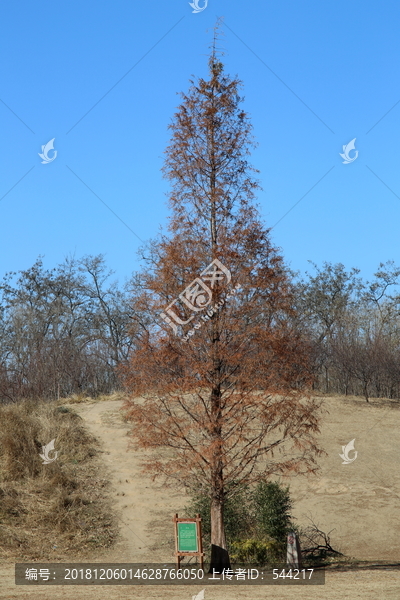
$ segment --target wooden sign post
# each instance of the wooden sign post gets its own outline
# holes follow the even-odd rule
[[[177,513],[173,519],[175,531],[175,553],[178,570],[180,567],[180,562],[182,557],[187,556],[195,556],[200,558],[201,569],[204,570],[204,554],[202,544],[201,521],[200,514],[196,514],[196,518],[179,518]]]

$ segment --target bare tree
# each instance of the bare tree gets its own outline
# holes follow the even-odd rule
[[[110,391],[118,385],[116,368],[127,356],[133,342],[128,335],[131,318],[127,292],[118,288],[116,284],[108,284],[108,273],[102,256],[85,258],[80,261],[68,259],[54,269],[46,270],[40,257],[31,268],[19,273],[8,273],[0,286],[0,390],[1,398],[7,401],[25,397],[55,398],[75,392],[97,393]]]

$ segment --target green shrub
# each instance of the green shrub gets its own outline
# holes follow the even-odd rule
[[[235,492],[227,496],[224,508],[224,517],[225,531],[228,547],[233,540],[242,539],[248,535],[249,531],[252,527],[252,517],[250,508],[251,504],[251,493],[248,486],[242,485],[236,487]],[[211,529],[211,521],[210,517],[211,501],[209,496],[204,494],[201,489],[197,489],[192,492],[192,500],[185,509],[186,514],[192,516],[198,513],[202,516],[202,532],[205,546],[210,543]]]
[[[279,549],[277,547],[277,542],[273,540],[263,540],[252,538],[239,541],[234,541],[231,545],[231,558],[234,563],[252,564],[261,566],[274,561],[279,553]]]
[[[275,541],[283,553],[286,547],[286,537],[288,533],[292,528],[290,512],[292,504],[288,487],[284,488],[277,482],[265,482],[261,481],[257,486],[253,494],[253,507],[256,529],[261,536],[267,536]]]
[[[225,503],[224,512],[225,531],[228,550],[232,556],[233,561],[262,564],[267,555],[269,561],[283,559],[286,551],[286,535],[292,528],[290,512],[292,505],[288,488],[282,487],[278,482],[266,482],[262,481],[252,490],[247,485],[239,485],[227,490],[227,498]],[[186,508],[186,514],[191,517],[198,513],[202,516],[202,528],[205,551],[210,544],[211,525],[210,520],[210,497],[203,492],[201,488],[196,488],[193,492],[192,500]]]

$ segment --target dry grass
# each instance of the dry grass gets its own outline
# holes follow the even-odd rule
[[[117,538],[117,527],[107,497],[108,480],[97,454],[101,452],[99,442],[84,429],[81,418],[70,409],[59,405],[39,402],[26,402],[0,408],[0,557],[4,559],[14,556],[24,560],[58,560],[71,553],[88,557],[93,550],[111,546]],[[56,461],[44,465],[38,453],[54,438],[55,448],[59,453]]]
[[[107,395],[100,395],[95,398],[93,398],[85,394],[74,394],[66,398],[60,399],[56,404],[76,404],[102,402],[112,400],[118,401],[119,400],[124,400],[127,396],[122,392],[116,391]]]

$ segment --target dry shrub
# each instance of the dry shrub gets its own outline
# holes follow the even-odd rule
[[[81,394],[73,394],[64,399],[60,401],[61,403],[76,404],[84,403],[89,401],[93,401],[89,396],[83,393],[79,393]]]
[[[1,410],[0,447],[0,477],[6,481],[18,480],[25,477],[36,477],[41,470],[40,463],[37,459],[38,450],[40,450],[41,446],[37,439],[40,431],[40,425],[35,418],[26,419],[26,407],[17,407],[13,405]]]
[[[127,395],[125,392],[121,391],[114,391],[113,393],[104,395],[99,395],[96,399],[96,401],[120,401],[125,400],[127,399]]]
[[[63,558],[72,552],[76,555],[85,556],[96,548],[112,546],[117,536],[117,528],[106,493],[108,481],[98,458],[99,444],[93,436],[87,432],[80,417],[69,408],[42,402],[25,402],[0,408],[0,556],[8,557],[17,556],[26,560],[53,560]],[[57,460],[45,465],[40,457],[42,446],[46,445],[55,438],[55,450],[59,452]]]

